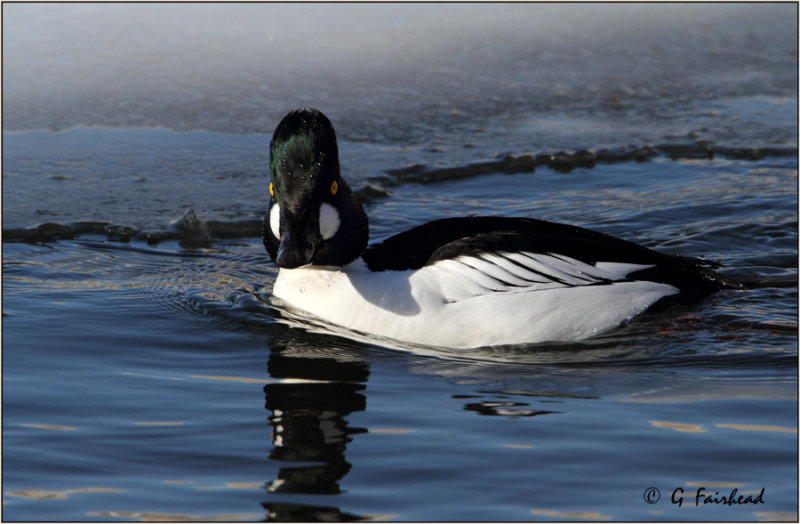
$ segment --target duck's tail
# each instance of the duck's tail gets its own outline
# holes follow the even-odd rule
[[[699,298],[716,291],[728,289],[737,290],[749,290],[767,288],[798,288],[798,275],[752,275],[742,276],[726,275],[706,266],[707,267],[696,267],[694,277],[693,282],[684,281],[681,290],[689,295]]]
[[[717,271],[721,264],[709,260],[678,257],[672,259],[673,264],[668,264],[631,274],[628,278],[640,278],[669,284],[679,289],[680,293],[676,296],[671,297],[673,302],[690,303],[696,302],[715,292],[722,290],[748,290],[766,288],[789,288],[798,286],[798,276],[792,276],[737,276],[724,274]]]
[[[737,289],[782,288],[787,288],[798,287],[798,275],[791,276],[779,275],[777,276],[763,276],[741,277],[736,280],[734,280],[729,277],[724,277],[740,285]]]

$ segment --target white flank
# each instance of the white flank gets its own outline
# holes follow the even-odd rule
[[[601,264],[597,267],[562,256],[525,253],[502,253],[478,257],[463,257],[442,261],[415,271],[393,271],[371,272],[361,260],[343,268],[308,266],[292,270],[280,269],[272,294],[291,306],[325,322],[358,332],[409,343],[451,348],[470,348],[493,345],[581,340],[614,328],[641,313],[661,298],[678,293],[677,289],[670,285],[644,281],[608,282],[622,278],[628,273],[646,267],[629,264]]]

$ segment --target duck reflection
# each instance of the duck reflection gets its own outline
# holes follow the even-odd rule
[[[345,458],[346,445],[352,441],[352,435],[367,432],[367,428],[351,427],[346,418],[349,414],[366,409],[366,398],[361,392],[365,389],[369,371],[368,363],[355,348],[332,347],[329,338],[307,336],[300,340],[287,340],[283,347],[273,348],[268,362],[268,372],[276,382],[265,385],[266,409],[271,413],[268,419],[271,427],[273,448],[269,454],[270,459],[284,463],[275,479],[267,483],[267,491],[272,494],[335,495],[341,492],[339,482],[353,466]],[[269,520],[358,520],[357,516],[343,514],[336,508],[282,502],[263,502]]]
[[[278,503],[264,503],[263,505],[267,512],[266,521],[293,522],[332,522],[365,520],[368,518],[343,512],[339,509],[335,507],[317,506],[298,504]]]

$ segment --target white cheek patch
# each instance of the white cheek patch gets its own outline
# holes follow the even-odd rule
[[[280,208],[278,204],[274,204],[270,211],[270,219],[269,221],[271,230],[273,234],[276,238],[280,239]]]
[[[341,223],[340,217],[338,211],[331,205],[327,203],[323,203],[320,207],[319,214],[319,228],[322,238],[326,240],[334,236],[338,230]]]

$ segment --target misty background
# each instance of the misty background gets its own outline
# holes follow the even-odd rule
[[[204,220],[259,220],[267,200],[266,150],[274,127],[289,110],[302,106],[317,107],[329,116],[337,131],[343,174],[354,187],[377,186],[377,193],[387,195],[394,181],[387,172],[416,165],[446,168],[493,160],[498,156],[601,149],[628,150],[646,145],[711,143],[719,147],[782,148],[790,154],[797,146],[797,4],[672,4],[437,4],[71,3],[65,4],[3,3],[3,228],[31,228],[43,223],[107,222],[160,231],[192,209]]]
[[[710,120],[704,139],[749,143],[755,138],[735,121],[715,121],[710,101],[747,96],[796,97],[797,80],[797,6],[793,4],[569,4],[158,4],[3,4],[3,131],[60,130],[78,127],[161,127],[180,131],[205,130],[233,133],[269,133],[287,110],[300,106],[320,107],[336,122],[340,137],[351,141],[423,143],[453,130],[473,141],[488,132],[526,133],[536,141],[559,145],[559,133],[608,143],[685,132],[686,117]],[[768,139],[786,144],[796,142],[796,134],[782,131]],[[782,114],[753,119],[762,127]],[[768,140],[763,128],[758,140]]]

